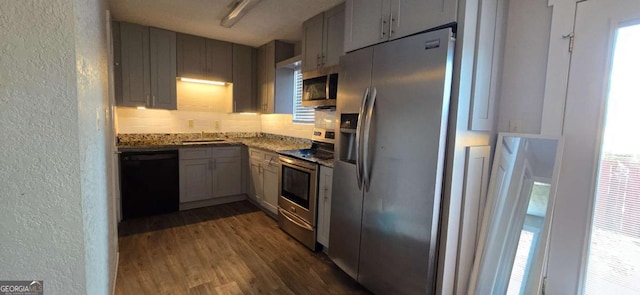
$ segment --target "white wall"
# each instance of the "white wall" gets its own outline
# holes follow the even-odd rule
[[[109,209],[107,205],[104,133],[104,108],[106,100],[106,66],[104,36],[104,1],[45,0],[0,1],[0,106],[0,198],[3,202],[0,208],[0,262],[0,278],[22,280],[42,279],[47,294],[107,294],[109,290],[109,272],[113,268],[109,251]]]
[[[509,132],[509,120],[520,120],[521,129],[516,131],[523,133],[540,133],[542,114],[548,50],[552,8],[548,7],[548,0],[510,0],[509,4],[502,77],[498,109],[498,119],[497,132]]]

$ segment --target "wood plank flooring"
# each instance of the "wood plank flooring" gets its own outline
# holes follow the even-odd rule
[[[116,294],[370,294],[335,266],[325,254],[312,252],[278,228],[276,221],[247,201],[233,203],[122,222],[119,227],[120,260],[116,283]]]

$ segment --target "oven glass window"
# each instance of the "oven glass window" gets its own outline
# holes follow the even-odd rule
[[[299,205],[309,210],[310,181],[310,174],[287,166],[282,165],[282,186],[281,190],[282,196]]]

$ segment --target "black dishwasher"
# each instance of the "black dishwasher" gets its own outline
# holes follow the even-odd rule
[[[137,152],[124,152],[120,154],[120,180],[122,212],[123,219],[129,219],[138,217],[154,215],[178,211],[179,205],[179,185],[178,150],[171,150],[169,151]]]

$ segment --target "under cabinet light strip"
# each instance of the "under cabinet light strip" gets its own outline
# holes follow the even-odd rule
[[[188,78],[180,77],[180,81],[186,82],[197,83],[206,84],[223,86],[227,84],[226,82],[217,81],[205,80]]]

